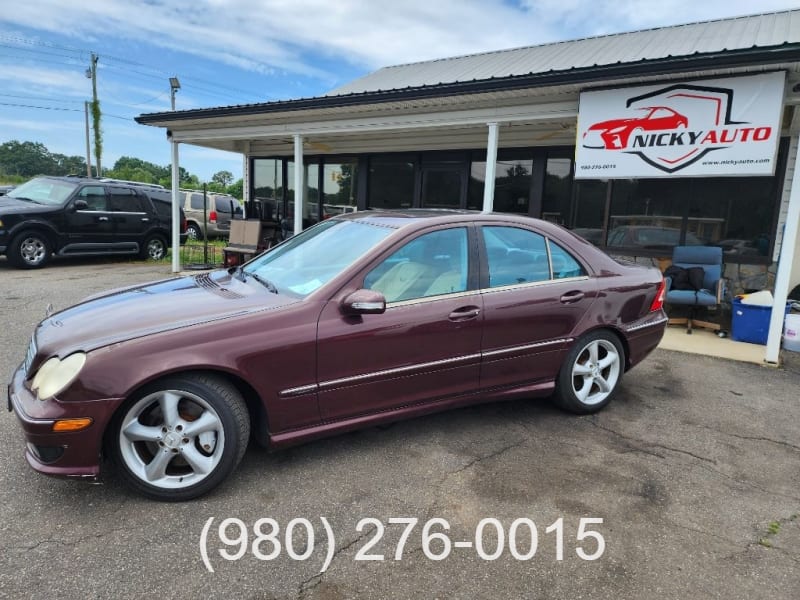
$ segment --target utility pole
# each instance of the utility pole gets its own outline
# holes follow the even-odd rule
[[[85,112],[85,127],[86,149],[87,178],[92,178],[91,159],[90,136],[89,117],[89,102],[85,100],[84,104]]]
[[[97,64],[99,57],[92,51],[90,68],[91,72],[93,100],[92,103],[92,112],[94,132],[95,154],[98,178],[101,176],[102,136],[100,129],[100,117],[101,119],[100,107],[97,95]]]

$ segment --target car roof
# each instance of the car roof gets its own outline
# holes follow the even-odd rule
[[[130,181],[131,182],[110,179],[81,176],[75,175],[59,176],[45,175],[41,175],[34,178],[62,181],[77,184],[87,183],[88,184],[98,184],[110,186],[131,187],[144,190],[154,190],[163,191],[165,188],[156,187],[152,184],[142,183]]]
[[[453,209],[370,209],[337,215],[333,219],[340,220],[357,221],[396,229],[407,228],[423,228],[432,225],[480,222],[514,223],[522,225],[534,225],[545,232],[563,236],[566,230],[555,224],[528,216],[511,213],[486,213],[475,210]]]

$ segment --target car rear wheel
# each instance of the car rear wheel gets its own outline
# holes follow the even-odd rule
[[[141,257],[144,259],[161,260],[165,258],[167,253],[167,242],[162,236],[154,235],[147,238],[141,251]]]
[[[201,496],[219,485],[236,467],[243,457],[249,437],[250,423],[245,403],[238,391],[223,379],[202,375],[187,375],[169,378],[149,387],[125,405],[115,419],[109,440],[109,451],[125,482],[136,491],[152,499],[168,501],[185,501]]]
[[[198,224],[192,223],[188,223],[186,232],[189,240],[203,240],[203,235],[202,230]]]
[[[13,238],[8,250],[8,257],[11,263],[18,267],[23,268],[30,269],[43,267],[50,259],[51,255],[50,243],[45,235],[36,231],[24,231]]]
[[[579,414],[588,414],[598,411],[610,402],[614,392],[622,377],[624,361],[624,351],[619,340],[612,332],[598,331],[579,339],[569,353],[562,367],[558,378],[555,398],[559,405],[566,410]]]

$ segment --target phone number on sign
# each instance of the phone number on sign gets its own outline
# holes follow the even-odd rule
[[[507,551],[515,560],[524,561],[533,559],[539,548],[539,531],[533,520],[525,517],[515,519],[506,526],[499,519],[488,517],[480,520],[469,538],[456,540],[450,535],[450,523],[445,518],[433,518],[421,523],[414,517],[392,517],[385,521],[367,516],[358,521],[354,530],[362,534],[363,542],[354,557],[355,561],[402,561],[408,540],[419,541],[424,556],[433,561],[445,560],[455,550],[473,551],[480,559],[490,561],[497,560]],[[225,561],[237,561],[248,555],[262,561],[273,561],[284,554],[293,560],[304,561],[311,559],[318,547],[324,556],[320,573],[327,570],[336,551],[336,537],[327,517],[320,517],[321,531],[319,535],[312,520],[304,518],[291,519],[283,529],[276,519],[267,517],[258,519],[250,527],[239,518],[224,518],[214,527],[216,517],[208,517],[202,531],[200,541],[200,554],[206,569],[214,573],[208,550],[214,550]],[[574,551],[581,560],[592,561],[599,559],[605,551],[605,540],[602,534],[592,527],[603,524],[603,518],[586,517],[579,520]],[[544,529],[545,541],[554,544],[556,561],[564,560],[564,520],[561,516]],[[400,536],[392,546],[380,545],[388,528]],[[588,539],[588,549],[580,544]]]

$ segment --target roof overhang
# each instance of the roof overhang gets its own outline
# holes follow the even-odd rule
[[[484,148],[486,143],[486,122],[499,122],[501,147],[574,144],[579,95],[582,90],[642,84],[654,81],[735,75],[785,69],[789,74],[787,104],[800,104],[800,93],[792,91],[800,81],[800,44],[786,44],[778,47],[716,53],[709,55],[672,58],[549,73],[388,91],[383,91],[246,105],[140,115],[135,120],[142,124],[164,127],[175,141],[247,154],[290,155],[293,151],[293,136],[299,134],[305,137],[306,152],[318,154],[471,148]]]

